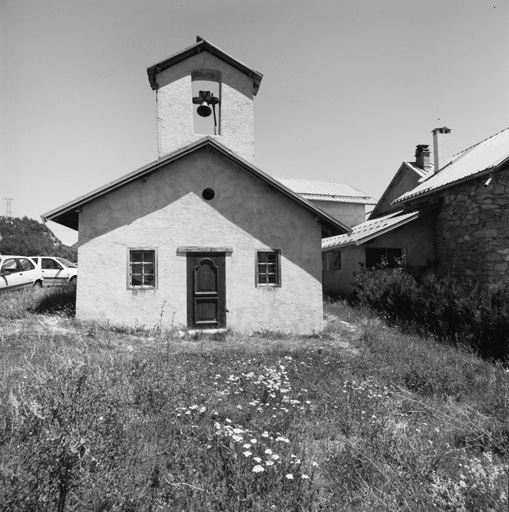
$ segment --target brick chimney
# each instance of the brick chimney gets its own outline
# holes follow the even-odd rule
[[[429,145],[425,145],[421,144],[416,146],[415,156],[416,160],[416,166],[424,170],[428,170],[430,167],[430,154]]]
[[[432,132],[433,136],[434,156],[435,172],[437,172],[452,161],[451,142],[451,129],[445,127],[440,128],[435,128]]]

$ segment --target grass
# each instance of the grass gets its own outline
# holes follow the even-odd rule
[[[191,337],[160,329],[150,331],[79,322],[73,318],[72,289],[3,295],[0,304],[0,481],[0,510],[61,511],[153,511],[182,510],[205,511],[433,511],[507,511],[509,444],[509,375],[503,367],[483,361],[470,352],[399,332],[362,310],[354,309],[342,302],[324,304],[326,323],[323,332],[311,337],[294,337],[263,330],[250,337],[230,332],[214,337]]]

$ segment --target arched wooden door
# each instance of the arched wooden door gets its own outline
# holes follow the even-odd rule
[[[209,328],[226,328],[225,287],[225,253],[189,253],[187,257],[187,266],[188,326],[192,328],[204,329]]]

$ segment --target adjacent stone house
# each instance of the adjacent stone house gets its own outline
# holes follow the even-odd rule
[[[439,170],[431,175],[415,188],[407,192],[393,202],[394,206],[406,210],[434,206],[438,212],[435,226],[436,266],[437,274],[472,279],[481,283],[492,283],[509,282],[509,128],[502,131],[451,157],[451,131],[447,128],[438,128],[433,131],[435,154],[435,168]]]
[[[354,228],[351,234],[325,238],[322,243],[324,267],[324,288],[327,293],[347,295],[355,272],[367,267],[392,267],[401,257],[407,265],[430,271],[442,276],[449,275],[457,278],[474,280],[481,283],[509,282],[509,128],[455,155],[451,151],[451,129],[444,127],[433,130],[434,164],[430,164],[430,153],[427,145],[417,145],[416,163],[403,163],[379,201],[368,221]]]
[[[254,97],[258,91],[262,76],[202,38],[198,38],[196,44],[147,69],[151,86],[156,91],[159,159],[42,216],[56,222],[79,231],[78,252],[80,275],[77,287],[77,318],[134,326],[181,326],[201,330],[229,328],[243,333],[264,329],[298,333],[313,333],[322,327],[321,237],[349,232],[346,226],[254,166]]]

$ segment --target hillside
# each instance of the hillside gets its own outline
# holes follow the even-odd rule
[[[43,255],[48,255],[64,257],[75,262],[77,261],[77,250],[63,244],[51,231],[47,226],[35,220],[26,217],[20,218],[0,216],[0,254],[12,254],[28,256]]]

